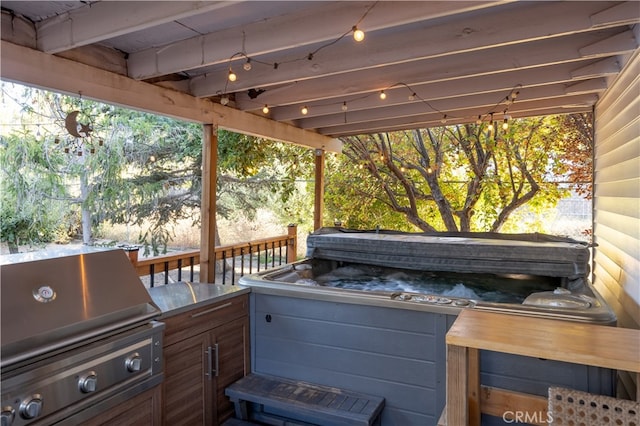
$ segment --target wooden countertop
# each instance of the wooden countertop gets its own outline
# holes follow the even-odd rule
[[[488,350],[595,366],[640,373],[640,330],[590,324],[503,314],[468,309],[462,311],[446,335],[446,344],[451,345]]]

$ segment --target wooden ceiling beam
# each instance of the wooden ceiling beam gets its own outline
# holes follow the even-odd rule
[[[531,69],[564,63],[579,62],[584,59],[576,49],[576,45],[592,45],[600,40],[609,38],[616,30],[604,30],[598,34],[584,33],[552,39],[541,40],[527,43],[523,45],[504,46],[482,51],[476,51],[444,58],[434,58],[403,64],[364,70],[298,82],[273,90],[267,90],[260,95],[259,102],[270,106],[307,104],[311,102],[348,95],[353,96],[362,96],[392,87],[399,82],[410,84],[439,83],[490,74],[499,75],[509,71]],[[241,109],[256,109],[256,104],[245,92],[237,92],[235,98],[237,107]],[[621,48],[604,43],[598,51],[590,50],[589,58],[606,57],[616,53]],[[193,87],[199,84],[194,78]],[[627,49],[634,46],[625,44]],[[627,30],[623,34],[631,33]],[[200,95],[196,89],[196,96]]]
[[[285,54],[274,48],[271,54],[260,57],[261,61],[281,64],[276,72],[272,67],[258,64],[248,73],[237,71],[241,64],[233,64],[239,77],[235,83],[226,82],[227,70],[231,62],[227,60],[219,67],[213,67],[205,74],[194,79],[191,92],[197,96],[211,96],[217,93],[244,91],[253,88],[268,88],[273,85],[288,84],[356,70],[372,69],[399,64],[409,67],[423,60],[491,49],[504,46],[518,46],[523,43],[546,39],[553,40],[564,36],[592,31],[593,27],[589,16],[603,9],[603,4],[598,2],[585,2],[578,13],[571,3],[532,2],[517,8],[508,5],[486,13],[476,12],[483,17],[470,22],[465,15],[434,25],[405,25],[390,33],[383,31],[369,31],[365,42],[357,45],[353,43],[339,43],[331,47],[331,55],[319,55],[313,60],[303,60],[288,64],[292,60],[303,58],[315,47],[308,44],[289,48]],[[616,16],[612,23],[601,21],[599,28],[607,28],[617,22]],[[625,40],[614,39],[610,42],[624,47]],[[588,56],[590,50],[584,49],[583,57]],[[194,50],[200,51],[201,46],[193,46]],[[596,52],[604,47],[595,46]],[[147,59],[155,64],[154,58]],[[414,41],[429,41],[422,43]]]
[[[233,3],[225,1],[200,1],[194,2],[168,1],[151,3],[143,2],[105,1],[98,1],[45,20],[36,24],[38,34],[37,43],[38,49],[48,53],[54,53],[98,42],[125,34],[149,28],[186,17],[227,7]]]
[[[221,128],[260,137],[333,152],[340,152],[342,146],[339,141],[322,135],[217,104],[182,93],[134,80],[130,78],[35,50],[2,41],[0,47],[0,73],[2,79],[73,95],[78,95],[95,100],[194,122],[217,125]]]
[[[167,45],[132,53],[129,59],[129,74],[132,78],[143,79],[216,64],[227,64],[234,54],[241,51],[246,38],[246,54],[251,57],[257,57],[268,54],[303,47],[303,57],[309,53],[308,46],[332,41],[349,30],[363,15],[372,4],[368,2],[320,2],[312,3],[301,11],[244,23],[241,28],[235,27],[195,37]],[[498,1],[432,1],[428,2],[379,2],[367,15],[361,26],[371,35],[377,30],[428,19],[432,19],[473,10],[477,10],[503,3]],[[243,62],[247,58],[240,56],[235,59]]]

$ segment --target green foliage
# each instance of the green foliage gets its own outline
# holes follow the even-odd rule
[[[26,127],[21,135],[13,132],[4,149],[3,214],[2,238],[16,244],[68,239],[76,232],[82,233],[86,242],[91,241],[91,233],[103,229],[103,224],[125,224],[142,226],[138,241],[150,253],[157,254],[165,252],[174,235],[172,227],[179,219],[189,219],[198,227],[202,184],[202,126],[77,98],[23,88],[20,119],[42,124],[46,134],[37,140],[33,132],[42,130],[39,124]],[[297,192],[299,178],[312,172],[313,157],[308,149],[219,130],[219,165],[217,186],[219,215],[227,218],[243,216],[252,218],[259,207],[269,206],[280,212],[288,211],[287,200]],[[78,111],[77,121],[93,129],[88,137],[76,138],[70,135],[65,126],[65,119],[71,111]],[[90,217],[91,222],[80,227],[80,217]],[[39,194],[31,200],[14,194]],[[17,151],[29,148],[28,155],[22,155]],[[25,144],[23,138],[30,138],[31,144]],[[51,215],[58,211],[71,213]],[[54,181],[58,186],[46,185]]]
[[[0,144],[0,238],[9,245],[11,252],[17,252],[18,245],[41,245],[48,242],[67,238],[69,232],[67,219],[69,215],[57,198],[64,194],[64,183],[60,176],[48,173],[49,168],[60,162],[60,158],[54,155],[48,155],[47,151],[41,149],[42,142],[27,132],[21,131],[11,135],[1,136]]]

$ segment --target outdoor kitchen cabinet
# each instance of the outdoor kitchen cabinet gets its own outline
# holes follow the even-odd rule
[[[249,338],[248,297],[246,293],[165,318],[164,357],[163,408],[162,416],[164,425],[217,425],[233,415],[233,406],[224,394],[225,388],[249,372]]]

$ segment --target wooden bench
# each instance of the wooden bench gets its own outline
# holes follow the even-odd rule
[[[290,424],[334,426],[355,425],[379,425],[381,412],[384,405],[384,398],[359,393],[351,391],[278,377],[259,374],[249,374],[226,388],[225,393],[234,404],[237,419],[261,421],[271,424]]]

